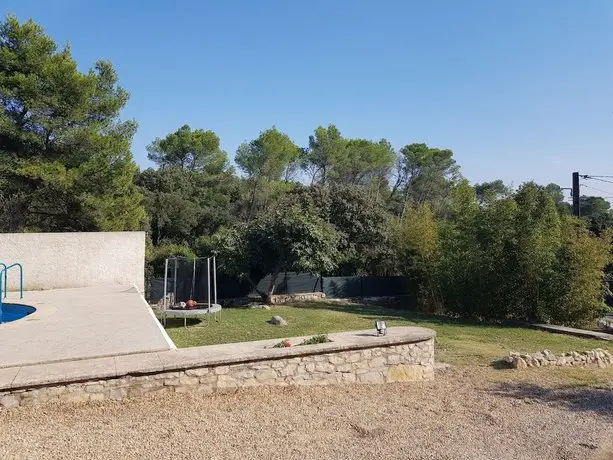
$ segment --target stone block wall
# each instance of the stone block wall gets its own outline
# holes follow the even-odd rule
[[[528,353],[510,352],[508,356],[504,357],[502,361],[508,364],[510,368],[520,369],[530,367],[555,366],[580,366],[597,365],[600,369],[613,364],[613,355],[606,350],[602,349],[596,349],[592,350],[579,352],[575,351],[560,354],[556,356],[551,351],[547,350],[539,351],[535,353]]]
[[[419,342],[280,358],[231,364],[189,368],[170,372],[160,372],[143,375],[126,375],[122,377],[32,388],[14,389],[0,393],[0,407],[6,408],[63,401],[80,402],[109,399],[120,400],[148,394],[193,392],[206,394],[235,392],[243,388],[265,385],[279,386],[318,385],[350,383],[377,384],[434,379],[434,339],[430,338]]]

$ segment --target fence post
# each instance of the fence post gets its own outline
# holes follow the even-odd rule
[[[363,276],[360,276],[360,302],[363,303],[364,303],[363,286]]]

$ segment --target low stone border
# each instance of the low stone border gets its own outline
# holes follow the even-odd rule
[[[119,400],[151,393],[190,392],[209,394],[234,392],[242,388],[264,385],[284,386],[295,385],[322,385],[334,383],[380,383],[432,379],[434,375],[434,331],[424,328],[401,327],[389,328],[386,336],[377,336],[371,331],[359,331],[329,334],[330,343],[284,348],[270,348],[277,340],[218,345],[97,359],[0,369],[0,407],[7,408],[61,401],[79,402],[109,399]],[[292,342],[298,343],[302,338],[293,338]]]
[[[322,292],[310,292],[306,293],[280,294],[273,295],[271,300],[272,304],[282,304],[291,302],[304,301],[315,301],[325,299],[326,295]]]
[[[528,353],[510,352],[508,356],[504,357],[502,361],[510,365],[510,367],[518,369],[530,367],[551,366],[575,366],[596,365],[601,368],[613,364],[613,355],[606,350],[601,349],[589,350],[591,351],[577,352],[575,351],[557,356],[552,353],[548,350],[545,350],[530,354]]]

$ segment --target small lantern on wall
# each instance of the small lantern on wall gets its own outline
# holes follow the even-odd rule
[[[382,335],[386,335],[387,331],[387,327],[385,322],[383,321],[376,321],[375,323],[375,327],[377,332],[377,336]]]

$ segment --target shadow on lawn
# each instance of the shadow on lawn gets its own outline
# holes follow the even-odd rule
[[[409,310],[404,310],[369,304],[363,304],[351,303],[345,304],[333,302],[318,301],[316,302],[304,302],[287,304],[287,306],[298,309],[320,309],[347,313],[351,314],[362,315],[362,319],[376,319],[386,321],[408,321],[416,323],[425,323],[441,325],[452,325],[461,327],[466,326],[488,326],[489,324],[474,320],[453,318],[448,316],[436,315],[431,315]]]
[[[498,384],[492,391],[496,395],[503,397],[523,400],[527,403],[538,402],[560,407],[575,412],[588,412],[613,419],[613,391],[609,389],[600,389],[588,387],[570,388],[546,388],[534,384],[523,382],[503,382]]]
[[[201,324],[206,324],[206,319],[201,319],[196,317],[186,318],[186,322],[184,323],[184,318],[175,317],[173,318],[167,318],[166,329],[180,328],[184,328],[184,325],[186,324],[187,327],[200,325]]]

